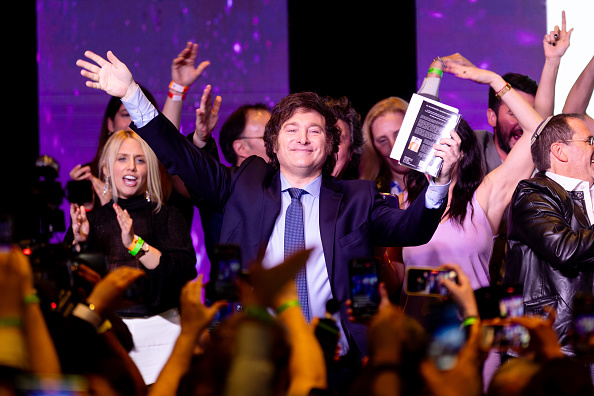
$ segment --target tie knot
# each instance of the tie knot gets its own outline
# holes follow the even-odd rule
[[[291,199],[295,199],[300,200],[301,196],[305,193],[307,193],[307,191],[302,189],[294,188],[288,188],[288,191],[290,195]]]

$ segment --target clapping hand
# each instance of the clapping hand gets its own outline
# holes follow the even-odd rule
[[[81,243],[87,240],[90,229],[90,225],[86,215],[86,211],[84,207],[74,203],[71,203],[70,207],[71,223],[75,243]]]
[[[133,221],[130,216],[127,210],[121,208],[118,204],[114,203],[113,207],[117,217],[118,223],[121,229],[121,233],[122,241],[123,245],[127,248],[133,243],[134,239]]]

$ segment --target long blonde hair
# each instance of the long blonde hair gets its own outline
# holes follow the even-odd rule
[[[146,190],[150,195],[150,199],[156,204],[155,213],[159,211],[163,203],[163,192],[159,167],[159,163],[155,154],[149,146],[139,135],[132,131],[126,130],[121,130],[112,134],[107,141],[101,154],[99,164],[101,164],[99,171],[99,177],[103,180],[107,174],[107,182],[112,192],[112,200],[117,203],[118,193],[117,188],[112,177],[108,177],[113,174],[113,166],[116,160],[117,154],[124,140],[129,138],[138,141],[144,153],[148,171],[147,177]]]
[[[374,144],[371,126],[376,119],[388,113],[405,113],[408,107],[408,102],[398,97],[389,97],[378,102],[370,109],[365,118],[363,125],[363,131],[365,142],[364,151],[362,157],[360,168],[360,178],[362,179],[375,181],[379,175],[380,171],[384,165],[384,160],[378,152]]]

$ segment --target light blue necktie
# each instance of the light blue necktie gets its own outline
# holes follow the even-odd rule
[[[303,218],[303,210],[300,198],[307,191],[296,188],[289,188],[288,191],[291,197],[291,202],[286,211],[285,226],[284,249],[284,254],[285,260],[295,254],[305,249],[304,227]],[[310,323],[306,268],[304,265],[297,273],[295,277],[296,287],[300,305],[304,316],[307,322]]]

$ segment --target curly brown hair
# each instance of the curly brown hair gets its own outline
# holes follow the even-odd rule
[[[269,164],[278,170],[280,166],[275,150],[278,142],[278,135],[282,125],[298,111],[314,111],[320,114],[325,120],[326,151],[329,153],[322,170],[322,174],[327,175],[331,175],[334,169],[336,162],[341,132],[336,126],[337,118],[331,111],[322,98],[315,93],[311,92],[302,92],[288,95],[276,104],[272,110],[272,115],[265,128],[264,138],[267,155],[270,159]]]

